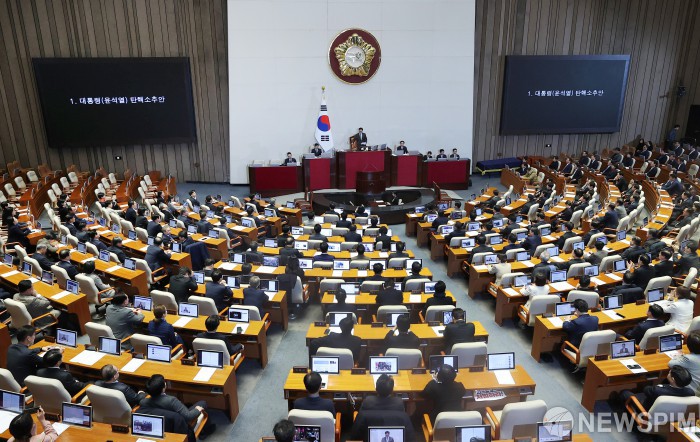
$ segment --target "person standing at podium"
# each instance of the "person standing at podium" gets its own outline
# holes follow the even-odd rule
[[[358,133],[355,134],[354,137],[357,143],[359,151],[360,150],[366,150],[367,144],[367,135],[363,132],[363,128],[361,127],[359,128],[358,129]]]
[[[396,148],[396,154],[399,155],[406,155],[408,154],[408,150],[406,145],[405,147],[405,142],[402,140]]]
[[[319,157],[322,155],[323,151],[320,146],[319,143],[315,143],[312,149],[311,148],[311,152],[315,157]]]
[[[287,152],[287,156],[282,164],[282,166],[296,165],[297,162],[295,158],[293,157],[291,152]]]

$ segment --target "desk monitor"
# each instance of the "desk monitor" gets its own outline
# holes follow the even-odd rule
[[[507,197],[505,198],[505,202],[504,206],[509,206],[511,204],[512,200],[512,198],[511,197]]]
[[[529,275],[518,275],[520,276],[516,276],[513,280],[513,286],[516,287],[523,287],[531,283],[531,276]]]
[[[626,263],[624,259],[620,259],[613,262],[613,268],[615,272],[624,272],[627,268]]]
[[[581,249],[581,250],[585,250],[585,246],[584,241],[580,241],[573,243],[572,250]]]
[[[171,250],[176,253],[181,253],[182,249],[182,245],[180,243],[174,242],[172,243],[171,244]]]
[[[210,229],[208,232],[208,237],[212,238],[213,239],[219,239],[220,235],[220,233],[218,230],[214,229]]]
[[[353,313],[349,312],[328,312],[328,325],[332,327],[340,327],[340,321],[347,317],[352,319]]]
[[[516,215],[515,219],[515,223],[518,224],[519,224],[524,221],[522,220],[524,219],[522,215]]]
[[[133,241],[137,240],[137,235],[135,231],[133,230],[129,230],[127,233],[127,237],[128,239]]]
[[[524,251],[520,252],[517,252],[516,255],[516,261],[519,262],[525,261],[529,261],[531,257],[529,253],[530,252]]]
[[[119,224],[115,223],[114,222],[111,226],[111,229],[113,233],[120,234],[121,232],[121,228]]]
[[[303,235],[304,233],[304,231],[303,227],[298,226],[294,226],[292,227],[291,228],[291,234],[294,235]]]
[[[235,253],[233,256],[233,262],[239,264],[243,264],[245,261],[244,255],[240,253]]]
[[[489,236],[489,241],[490,245],[497,245],[502,244],[503,240],[503,238],[499,235],[495,235],[490,237]]]
[[[328,245],[328,252],[340,252],[341,250],[341,248],[340,243],[333,243],[329,242]]]
[[[376,259],[370,259],[369,266],[370,269],[372,269],[375,264],[381,264],[383,269],[386,269],[387,267],[387,262],[386,260]]]
[[[449,207],[449,203],[445,202],[441,202],[439,203],[438,204],[438,210],[443,210],[443,211],[448,209]]]
[[[370,374],[375,375],[379,375],[383,374],[394,375],[398,374],[398,356],[392,356],[391,357],[385,356],[370,356],[369,368]]]
[[[543,212],[548,212],[550,208],[551,207],[547,204],[545,204],[542,209]]]
[[[261,289],[266,292],[278,292],[278,281],[276,280],[260,280],[260,289]]]
[[[400,442],[405,442],[405,427],[386,427],[368,426],[368,442],[383,442],[387,441]]]
[[[59,328],[56,328],[56,344],[62,345],[75,348],[77,347],[77,332]]]
[[[200,271],[194,271],[193,274],[194,279],[197,284],[204,284],[205,280],[205,276],[204,272]]]
[[[424,293],[428,294],[432,294],[435,293],[435,286],[437,283],[437,281],[430,281],[424,283]]]
[[[307,425],[295,425],[295,430],[292,442],[296,442],[321,441],[321,426]]]
[[[3,262],[6,266],[10,266],[10,268],[13,264],[13,255],[12,255],[8,253],[6,254],[5,254],[3,258]]]
[[[537,442],[550,442],[571,441],[573,432],[572,429],[573,423],[570,421],[551,421],[547,422],[537,422]]]
[[[111,258],[110,252],[106,250],[101,250],[99,253],[99,259],[104,262],[110,262]]]
[[[617,241],[622,241],[626,239],[627,231],[625,230],[621,230],[617,232],[617,237],[616,235]]]
[[[393,313],[388,313],[385,318],[388,327],[395,327],[397,323],[397,319],[401,316],[403,315],[407,315],[407,313],[391,312]]]
[[[267,217],[275,217],[276,215],[276,213],[274,209],[269,208],[265,208],[264,211],[264,216]]]
[[[481,216],[482,214],[482,209],[480,208],[476,208],[475,211],[476,216]]]
[[[24,410],[25,398],[25,394],[16,393],[9,391],[4,390],[0,390],[0,409],[6,410],[15,413],[20,413]]]
[[[229,307],[228,314],[228,320],[231,322],[249,323],[249,310],[247,309],[236,307]]]
[[[491,425],[473,425],[471,426],[461,426],[455,427],[455,442],[470,442],[474,441],[485,442],[491,442]]]
[[[599,274],[599,267],[596,265],[591,265],[583,268],[583,274],[592,277],[598,276]]]
[[[322,228],[320,233],[323,235],[327,237],[329,237],[333,236],[332,229],[330,228]]]
[[[234,276],[227,276],[226,279],[226,286],[229,288],[240,288],[240,280],[238,277]]]
[[[318,373],[329,374],[339,374],[339,357],[315,356],[311,356],[311,370]]]
[[[178,306],[178,315],[186,317],[198,317],[198,304],[190,303],[180,303]]]
[[[425,217],[426,221],[431,223],[439,216],[436,214],[428,214]]]
[[[443,311],[443,322],[442,320],[443,325],[447,325],[451,323],[452,323],[453,317],[453,311]]]
[[[71,280],[67,280],[66,285],[66,290],[71,293],[75,295],[78,295],[79,291],[79,283],[76,281]]]
[[[290,209],[294,209],[295,208],[295,204],[294,201],[287,201],[286,204],[286,208]]]
[[[61,235],[60,238],[60,242],[62,245],[66,245],[67,243],[67,235]]]
[[[418,262],[422,267],[422,259],[407,259],[405,263],[406,269],[410,270],[412,267],[414,262]]]
[[[263,266],[276,267],[280,266],[279,261],[279,257],[277,256],[263,256]]]
[[[365,251],[368,252],[373,252],[374,250],[374,243],[363,243],[363,244],[365,247]],[[358,228],[358,233],[361,233],[361,230],[360,232]]]
[[[209,209],[206,213],[206,217],[207,219],[214,218],[215,214],[214,211],[210,210]]]
[[[454,230],[454,226],[452,225],[443,225],[441,229],[442,231],[442,235],[447,235],[453,232]]]
[[[350,261],[348,260],[335,260],[333,263],[333,269],[336,270],[349,270],[350,268]]]
[[[401,282],[395,282],[394,284],[394,288],[397,290],[403,291],[402,284]]]
[[[439,370],[442,365],[450,365],[457,373],[458,369],[458,355],[431,355],[429,358],[429,370],[431,373],[435,373]]]
[[[354,295],[359,293],[360,291],[360,284],[352,283],[341,283],[339,287],[345,291],[347,295]]]
[[[264,244],[265,247],[273,248],[277,248],[278,247],[277,240],[273,239],[265,239]]]
[[[308,250],[308,242],[304,241],[298,241],[298,240],[294,242],[294,245],[295,249],[300,250]]]
[[[662,352],[681,350],[683,343],[683,338],[681,334],[672,334],[659,337],[659,351]]]
[[[22,267],[22,273],[23,273],[31,277],[33,273],[33,265],[30,263],[26,261],[24,261]]]
[[[198,205],[193,205],[193,212],[195,213],[199,213],[200,211],[200,206]]]
[[[560,302],[555,304],[555,315],[558,316],[568,316],[573,314],[575,310],[574,305],[573,307],[573,302]]]
[[[155,361],[171,363],[171,346],[165,345],[151,344],[147,344],[146,359]]]
[[[541,228],[540,229],[540,236],[542,237],[547,236],[551,234],[551,227],[543,227]]]
[[[90,428],[92,425],[92,407],[83,405],[75,404],[67,402],[62,402],[62,412],[61,414],[63,423]]]
[[[491,371],[492,370],[511,370],[515,368],[514,352],[508,352],[506,353],[491,353],[487,355],[487,369]]]
[[[80,253],[85,254],[87,253],[87,249],[86,244],[85,242],[79,242],[77,245],[77,251]]]
[[[497,228],[501,228],[502,227],[504,222],[503,219],[497,219],[492,221],[493,227]]]
[[[414,213],[417,214],[421,214],[425,213],[426,209],[425,206],[419,206],[415,208]]]
[[[590,218],[588,219],[593,218],[594,214],[594,210],[592,209],[591,208],[588,212],[587,217]]]
[[[164,420],[163,416],[150,415],[138,413],[132,413],[131,418],[131,433],[135,436],[143,436],[153,438],[159,438],[161,439],[165,437]]]
[[[559,249],[557,246],[553,246],[546,249],[550,256],[551,257],[559,256]]]
[[[100,352],[114,355],[119,356],[121,351],[121,344],[119,339],[102,336],[100,335],[98,345],[98,351]]]
[[[519,232],[515,235],[517,236],[517,241],[523,241],[527,236],[527,232]]]
[[[636,352],[635,347],[635,341],[617,341],[610,344],[611,355],[611,359],[629,358],[634,357]]]
[[[310,258],[300,258],[298,259],[299,265],[299,267],[304,270],[313,268],[313,260]]]
[[[464,249],[476,247],[475,246],[475,239],[473,238],[466,238],[461,240],[461,248],[466,248]],[[407,268],[409,268],[408,265]]]
[[[647,302],[650,303],[661,301],[664,297],[664,289],[661,288],[657,289],[649,290],[647,294]]]
[[[42,276],[41,281],[49,285],[53,285],[54,283],[54,277],[53,273],[49,271],[43,270],[42,272]]]
[[[222,369],[224,365],[223,361],[224,355],[223,351],[218,351],[198,349],[197,352],[197,366],[203,367],[207,367],[216,368]]]
[[[124,265],[125,268],[129,270],[136,270],[136,263],[134,259],[129,258],[125,258]]]
[[[197,227],[193,225],[189,225],[187,228],[187,233],[191,235],[196,234],[197,232]]]
[[[451,213],[451,219],[456,220],[462,218],[463,213],[461,211],[457,210]]]
[[[603,307],[605,310],[612,309],[620,309],[623,305],[623,297],[621,293],[617,295],[605,296],[603,299]]]
[[[489,254],[484,256],[484,264],[486,265],[493,264],[497,264],[498,262],[497,255],[495,254]]]
[[[176,228],[178,227],[176,219],[171,219],[168,224],[170,225],[168,226],[172,228]]]
[[[467,225],[467,231],[478,231],[480,228],[480,223],[478,222],[469,222]]]
[[[150,246],[155,244],[155,238],[151,236],[148,236],[147,239],[147,245]]]

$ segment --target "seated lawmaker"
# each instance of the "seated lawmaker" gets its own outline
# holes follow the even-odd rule
[[[43,357],[44,368],[37,370],[37,376],[48,379],[55,379],[60,381],[70,396],[74,396],[80,392],[87,384],[74,378],[73,375],[66,370],[61,368],[63,352],[56,348],[54,348],[47,351]]]
[[[312,260],[314,262],[320,261],[323,262],[333,262],[336,258],[328,253],[328,242],[322,242],[319,247],[320,253],[314,256]]]
[[[55,264],[54,262],[47,257],[48,249],[48,243],[44,242],[45,243],[39,243],[37,244],[35,253],[31,257],[36,260],[44,271],[51,271],[51,266]]]
[[[396,305],[403,305],[403,295],[402,291],[395,288],[392,280],[386,279],[383,283],[383,287],[378,293],[375,301],[377,306]]]
[[[322,384],[322,378],[319,373],[311,371],[304,376],[303,380],[305,388],[307,392],[307,396],[302,398],[295,399],[293,405],[293,409],[297,409],[315,411],[327,411],[335,416],[335,410],[333,401],[329,399],[321,398],[319,394]]]
[[[70,256],[70,249],[62,249],[59,253],[59,260],[56,266],[58,266],[65,270],[68,275],[69,279],[75,280],[76,275],[79,273],[75,265],[71,263]]]
[[[347,294],[345,290],[339,287],[335,294],[335,303],[329,304],[326,310],[327,313],[334,312],[352,312],[354,313],[356,309],[354,304],[349,304],[346,302]]]
[[[445,305],[454,305],[453,298],[446,296],[446,285],[443,281],[439,281],[435,284],[434,289],[435,291],[432,297],[427,299],[422,312],[424,317],[425,316],[427,309],[432,306]]]
[[[287,155],[285,159],[281,165],[283,166],[296,165],[297,162],[295,158],[293,157],[291,152],[287,152]]]
[[[357,233],[357,227],[354,223],[348,227],[349,231],[344,236],[344,241],[347,242],[354,242],[361,243],[362,241],[362,235],[359,233]]]
[[[243,305],[256,306],[261,316],[263,315],[263,309],[265,304],[269,299],[265,292],[259,288],[260,286],[260,278],[257,276],[251,276],[249,282],[249,287],[243,289]]]
[[[140,391],[137,393],[129,386],[123,382],[119,382],[119,371],[117,367],[111,364],[107,364],[101,368],[101,375],[102,379],[98,381],[94,384],[100,387],[122,392],[130,407],[136,407],[140,402],[146,396],[146,392]]]
[[[378,235],[375,241],[375,249],[383,251],[389,251],[391,246],[392,240],[388,234],[388,230],[386,226],[381,226],[378,231]],[[381,248],[379,248],[379,243],[381,243]]]
[[[230,357],[240,352],[245,348],[241,343],[232,343],[227,335],[217,332],[217,330],[220,324],[220,319],[218,315],[209,315],[205,321],[206,332],[201,332],[196,335],[195,338],[213,339],[223,341],[226,347]]]
[[[418,349],[420,345],[420,340],[410,329],[410,319],[408,314],[404,314],[397,317],[395,329],[388,332],[384,338],[383,345],[385,349],[393,348],[412,349]]]
[[[438,369],[436,378],[428,382],[428,383],[419,395],[432,401],[433,406],[430,413],[431,420],[434,422],[437,415],[444,411],[463,411],[462,399],[466,392],[465,388],[461,382],[455,382],[456,372],[452,366],[445,364]]]
[[[232,290],[225,284],[221,270],[217,269],[212,271],[211,276],[212,281],[205,283],[205,296],[213,300],[217,311],[221,311],[229,306],[229,304],[233,296]]]
[[[444,332],[445,352],[449,354],[453,346],[458,343],[474,342],[475,328],[474,324],[465,320],[465,311],[461,308],[455,308],[452,312],[452,323],[446,325]]]
[[[351,350],[355,362],[359,361],[360,353],[362,342],[361,338],[353,335],[354,322],[352,318],[346,317],[340,321],[339,326],[341,333],[332,332],[325,336],[311,340],[309,347],[309,352],[310,356],[314,356],[320,347],[339,348],[343,348]]]
[[[634,340],[636,345],[639,345],[646,332],[650,329],[664,326],[663,316],[664,314],[663,308],[657,304],[651,304],[647,311],[647,316],[645,320],[639,323],[633,328],[628,330],[624,335],[627,339]]]
[[[25,386],[25,378],[30,375],[35,375],[38,369],[43,367],[43,360],[38,353],[46,352],[52,348],[51,346],[46,346],[39,348],[31,348],[34,344],[36,337],[36,328],[31,325],[23,325],[17,330],[16,335],[17,343],[10,345],[7,350],[7,358],[6,367],[10,372],[17,383],[21,386]],[[63,351],[61,347],[59,350]]]
[[[671,368],[666,378],[667,384],[663,383],[656,385],[649,385],[644,387],[642,392],[636,394],[629,390],[625,390],[621,392],[621,397],[625,402],[634,395],[645,410],[650,410],[657,398],[664,396],[683,397],[695,396],[695,392],[690,386],[692,379],[691,373],[684,366],[676,365]]]
[[[178,335],[175,331],[173,325],[167,322],[166,318],[167,314],[166,307],[163,305],[158,305],[153,308],[154,318],[148,324],[148,329],[149,335],[160,338],[163,345],[167,345],[174,347],[179,344],[184,346],[184,342],[181,336]]]
[[[598,317],[589,315],[588,313],[589,307],[587,302],[582,299],[578,299],[573,302],[575,319],[563,322],[562,328],[568,335],[567,340],[576,347],[579,347],[582,339],[585,333],[598,330]]]
[[[399,397],[393,395],[394,385],[394,379],[390,376],[386,374],[381,374],[377,379],[375,387],[377,394],[376,396],[368,396],[364,399],[360,408],[360,411],[405,411],[403,400]]]

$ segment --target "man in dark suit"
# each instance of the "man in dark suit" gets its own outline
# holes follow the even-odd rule
[[[454,298],[446,296],[446,284],[442,281],[438,281],[434,286],[435,291],[432,297],[427,299],[422,312],[424,317],[428,308],[432,306],[449,305],[454,305]]]
[[[94,385],[101,387],[119,391],[122,392],[130,407],[134,407],[138,405],[142,399],[146,396],[146,392],[140,391],[137,393],[129,386],[119,381],[119,372],[117,367],[111,364],[108,364],[102,367],[101,372],[102,379],[97,381]]]
[[[551,170],[558,171],[561,166],[561,162],[559,161],[557,156],[553,156],[552,158],[552,162],[550,163],[549,167]]]
[[[439,149],[438,156],[437,154],[436,159],[447,159],[447,155],[445,153],[444,149]]]
[[[348,213],[344,210],[340,215],[340,220],[336,223],[336,227],[341,228],[350,228],[353,222],[347,219]]]
[[[557,245],[561,251],[567,239],[577,236],[573,231],[573,224],[569,222],[565,222],[561,224],[564,226],[564,232],[559,238],[557,242]]]
[[[9,226],[8,232],[7,243],[18,243],[26,249],[30,247],[30,242],[28,236],[31,232],[26,223],[22,222],[17,222],[16,218],[10,218],[9,222],[10,228]]]
[[[380,263],[376,263],[372,266],[373,274],[373,275],[366,278],[365,280],[368,281],[380,281],[384,283],[388,282],[392,282],[389,279],[383,276],[382,275],[384,268],[384,266]]]
[[[43,357],[43,361],[46,368],[39,369],[37,372],[37,376],[50,379],[55,379],[60,381],[70,396],[74,396],[87,385],[87,384],[76,379],[67,371],[60,368],[62,361],[62,352],[58,349],[50,349]]]
[[[634,340],[638,346],[647,331],[653,328],[665,326],[663,319],[664,312],[662,306],[655,304],[651,304],[648,309],[647,314],[647,319],[639,323],[633,328],[627,331],[625,334],[626,339]]]
[[[315,143],[312,149],[311,148],[311,152],[315,157],[319,157],[322,155],[323,151],[323,149],[321,148],[319,143]]]
[[[51,271],[51,266],[55,264],[54,262],[49,259],[46,255],[48,251],[48,243],[40,243],[37,244],[35,253],[31,256],[40,264],[42,270]]]
[[[209,231],[215,227],[206,219],[207,213],[206,211],[199,211],[200,219],[196,224],[197,228],[197,233],[204,235],[208,235]]]
[[[122,237],[114,237],[112,241],[112,245],[107,248],[107,252],[108,251],[117,255],[119,261],[123,264],[126,258],[126,255],[122,248]]]
[[[302,258],[303,254],[293,246],[295,241],[293,237],[288,237],[290,238],[286,238],[286,241],[283,247],[279,252],[280,260],[280,265],[287,265],[289,258],[294,257],[298,258]]]
[[[538,246],[542,244],[541,238],[539,234],[539,229],[532,227],[528,227],[528,233],[526,238],[521,242],[520,246],[526,250],[532,253],[536,250]]]
[[[425,278],[420,274],[422,270],[422,264],[416,261],[412,263],[410,270],[411,274],[405,277],[402,282],[402,290],[406,290],[406,283],[413,279],[418,279]]]
[[[465,321],[465,313],[463,309],[459,308],[455,308],[452,312],[452,323],[446,325],[444,332],[445,352],[449,354],[454,344],[473,342],[475,333],[475,327],[473,323]]]
[[[614,152],[611,157],[610,160],[611,163],[614,164],[620,163],[623,159],[623,155],[621,153],[621,149],[618,147],[614,149]]]
[[[184,302],[188,302],[188,298],[196,292],[198,285],[193,277],[193,273],[187,266],[181,266],[178,273],[170,279],[170,283],[169,292],[173,294],[178,304]]]
[[[334,333],[332,332],[326,336],[314,339],[310,342],[309,349],[310,356],[314,356],[320,347],[341,348],[349,349],[353,354],[353,361],[359,361],[361,346],[362,342],[361,337],[353,336],[352,331],[354,327],[354,322],[352,318],[346,317],[341,320],[339,324],[341,333]]]
[[[396,252],[389,253],[388,260],[390,260],[396,258],[408,258],[409,256],[408,254],[404,252],[405,248],[405,243],[402,241],[400,241],[396,243],[396,248],[395,246]]]
[[[233,356],[243,350],[243,345],[238,343],[232,343],[225,334],[216,332],[220,324],[220,319],[218,315],[210,315],[205,321],[206,332],[197,333],[196,338],[214,339],[222,341],[225,343],[229,356]]]
[[[382,374],[377,379],[375,388],[377,393],[376,396],[366,396],[361,406],[360,411],[406,411],[402,399],[393,395],[394,379],[390,376],[386,374]]]
[[[309,236],[309,240],[316,240],[321,241],[328,242],[328,238],[325,235],[321,234],[322,227],[321,224],[315,224],[313,228],[314,229],[314,233],[313,234]]]
[[[362,235],[356,232],[357,228],[356,225],[353,224],[349,226],[349,231],[344,236],[344,241],[349,242],[354,242],[361,243],[362,241]]]
[[[408,314],[403,314],[398,317],[396,321],[396,326],[395,330],[390,330],[385,336],[383,345],[385,349],[395,348],[410,349],[418,349],[420,345],[420,340],[410,329],[410,320]]]
[[[283,160],[282,166],[296,165],[297,163],[296,159],[293,156],[291,152],[287,152],[287,156],[284,161]]]
[[[588,315],[589,306],[585,300],[578,299],[574,302],[575,314],[576,318],[570,321],[565,321],[562,326],[563,330],[568,333],[568,341],[572,344],[577,347],[580,345],[583,335],[588,332],[598,330],[598,317]]]
[[[231,289],[224,284],[222,271],[216,269],[211,272],[211,282],[206,282],[206,287],[205,296],[215,301],[217,311],[220,311],[227,307],[233,295]]]
[[[630,240],[630,247],[622,253],[620,255],[621,258],[632,262],[637,262],[640,255],[647,253],[643,246],[642,248],[642,243],[641,239],[637,236],[633,236]]]
[[[144,207],[140,207],[137,211],[137,216],[134,224],[133,225],[134,228],[138,228],[137,227],[146,229],[148,225],[148,220],[146,216],[147,209]]]
[[[611,203],[607,205],[607,210],[603,217],[603,227],[609,229],[616,230],[619,223],[619,217],[615,209],[615,203]]]
[[[336,259],[335,258],[334,256],[329,254],[328,251],[328,243],[326,242],[322,242],[319,247],[320,254],[314,256],[312,260],[313,260],[313,262],[319,261],[332,262]]]
[[[162,227],[160,223],[161,219],[160,215],[154,214],[152,217],[151,221],[149,221],[146,228],[148,236],[152,237],[156,237],[160,233],[163,231]]]
[[[623,284],[620,285],[614,288],[610,293],[611,296],[621,294],[623,295],[623,304],[635,303],[638,299],[644,299],[644,295],[643,290],[634,283],[634,273],[628,271],[623,274]]]
[[[476,239],[477,246],[472,249],[471,253],[468,257],[467,261],[471,264],[472,258],[475,254],[480,253],[494,253],[494,249],[490,246],[486,246],[486,238],[484,234],[479,234]]]
[[[333,401],[329,399],[321,398],[319,394],[322,384],[322,378],[320,374],[312,371],[306,374],[303,379],[305,388],[308,396],[294,400],[293,407],[295,409],[315,411],[327,411],[334,415],[335,415],[335,410]]]
[[[633,283],[637,286],[645,290],[650,280],[654,278],[655,276],[654,268],[650,266],[650,259],[647,254],[643,254],[638,257],[637,265],[633,273],[634,278]]]
[[[128,206],[123,216],[126,220],[130,222],[134,225],[136,221],[137,215],[136,204],[137,204],[135,200],[129,200],[128,202]]]
[[[674,268],[675,276],[680,276],[687,275],[691,267],[700,268],[700,258],[697,254],[698,242],[694,240],[688,240],[682,252],[683,253]]]
[[[674,264],[671,260],[672,255],[671,251],[667,250],[662,250],[658,255],[659,262],[653,266],[654,272],[654,277],[669,276],[673,277],[674,273],[673,268]]]
[[[408,149],[406,145],[405,146],[405,141],[401,140],[399,144],[400,145],[396,147],[396,154],[399,155],[403,155],[408,154]]]
[[[683,186],[679,180],[676,172],[672,172],[669,177],[668,181],[661,186],[662,189],[667,191],[671,196],[675,196],[679,194],[683,191]]]
[[[622,164],[625,168],[629,168],[633,167],[635,163],[635,159],[633,157],[631,153],[627,153],[625,157],[622,162]]]
[[[387,251],[390,249],[392,241],[391,237],[388,234],[388,230],[386,226],[382,226],[379,228],[378,235],[375,241],[375,249],[378,249],[377,245],[381,242],[381,251]]]
[[[668,385],[662,384],[645,386],[642,393],[635,394],[629,390],[621,391],[620,398],[626,402],[631,396],[635,396],[645,410],[650,410],[656,400],[662,396],[687,397],[695,396],[693,389],[689,386],[692,380],[691,372],[686,368],[680,365],[672,366],[667,376]]]
[[[565,160],[565,161],[564,165],[561,171],[562,174],[567,175],[572,173],[574,169],[574,166],[573,164],[568,157]]]
[[[256,276],[251,276],[249,282],[249,286],[243,290],[243,305],[256,306],[261,316],[264,314],[263,311],[264,304],[268,301],[268,297],[263,290],[260,289],[260,278]]]
[[[358,133],[357,133],[353,136],[356,141],[358,149],[361,149],[367,145],[367,136],[364,132],[362,127],[358,128]]]
[[[583,170],[580,168],[575,168],[570,177],[570,181],[573,183],[577,183],[583,176]]]
[[[36,329],[30,325],[23,325],[18,330],[16,336],[18,342],[9,346],[7,350],[7,368],[11,373],[14,379],[22,386],[25,386],[24,381],[27,376],[36,374],[38,368],[43,366],[42,358],[38,354],[49,350],[53,347],[47,346],[40,348],[29,349],[34,344]]]
[[[196,421],[207,406],[206,401],[199,401],[188,408],[174,396],[166,395],[166,382],[164,376],[160,374],[153,374],[146,383],[145,389],[149,396],[145,398],[141,401],[141,411],[147,414],[149,410],[158,409],[167,410],[181,415],[188,424]],[[204,428],[201,433],[211,433],[211,429]]]
[[[384,281],[382,290],[379,291],[376,298],[376,306],[393,305],[403,305],[403,295],[401,291],[394,288],[394,282],[388,279]]]
[[[439,226],[444,225],[448,223],[449,219],[446,215],[444,210],[440,210],[438,213],[438,217],[433,220],[431,227],[431,228],[434,232]]]
[[[156,237],[154,240],[154,244],[147,247],[146,253],[144,258],[152,271],[164,266],[168,262],[169,258],[171,252],[164,250],[162,239]]]
[[[244,254],[245,262],[257,264],[262,264],[263,260],[263,254],[257,251],[258,247],[258,242],[252,242],[249,249]]]
[[[79,273],[77,268],[71,263],[70,258],[70,249],[62,249],[59,253],[59,260],[57,265],[65,270],[68,275],[70,279],[75,280],[76,275]]]
[[[189,196],[188,200],[192,205],[194,207],[198,207],[202,205],[197,199],[197,194],[195,190],[191,190],[188,192]]]

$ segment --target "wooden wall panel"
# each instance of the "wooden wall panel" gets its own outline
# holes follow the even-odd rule
[[[475,97],[473,153],[474,161],[521,155],[550,155],[562,152],[576,153],[588,148],[614,147],[633,141],[640,135],[648,139],[663,140],[667,131],[676,121],[685,126],[690,105],[700,103],[700,26],[700,2],[693,0],[679,0],[671,2],[663,0],[477,0],[476,17]],[[578,55],[582,54],[631,54],[631,63],[620,133],[609,134],[540,135],[499,136],[503,76],[506,55]],[[676,96],[676,88],[681,81],[688,87],[688,95],[680,100]],[[544,148],[550,142],[553,148]]]
[[[100,166],[120,172],[129,168],[141,174],[155,169],[175,175],[179,181],[227,182],[229,178],[228,117],[228,86],[226,34],[226,0],[5,0],[0,3],[0,166],[16,159],[28,167],[47,162],[51,168],[62,169],[75,163],[83,170],[93,170]],[[31,63],[31,57],[137,57],[142,56],[190,56],[198,143],[165,145],[117,146],[57,150],[48,148]],[[123,161],[114,161],[114,155],[122,155]]]

